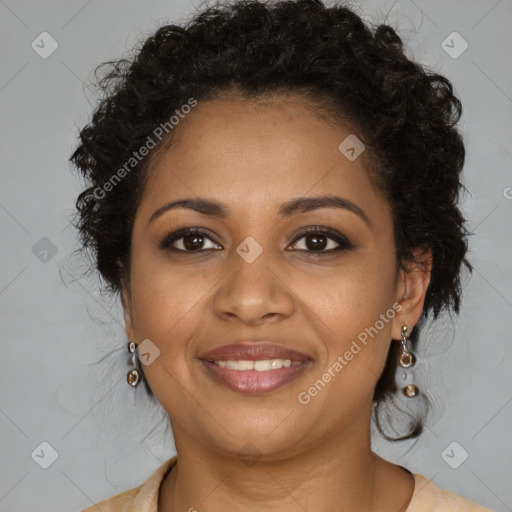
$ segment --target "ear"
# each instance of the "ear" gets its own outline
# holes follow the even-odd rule
[[[127,339],[131,341],[135,341],[135,330],[133,324],[132,301],[131,293],[131,289],[129,280],[126,276],[121,278],[121,301],[123,309],[124,318],[125,324],[125,332]],[[122,264],[118,263],[121,269],[121,275],[124,276]]]
[[[422,313],[427,289],[430,283],[433,259],[432,250],[426,246],[418,246],[412,250],[414,261],[405,263],[406,270],[400,268],[395,299],[401,308],[393,320],[392,333],[392,338],[399,340],[401,337],[401,329],[403,324],[407,325],[409,333],[418,322]]]

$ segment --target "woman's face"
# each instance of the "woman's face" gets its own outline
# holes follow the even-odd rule
[[[403,274],[395,271],[395,251],[390,206],[371,183],[364,167],[365,153],[354,159],[349,138],[343,153],[338,147],[352,132],[325,122],[289,97],[276,104],[253,104],[232,98],[201,103],[178,124],[173,145],[155,161],[133,227],[130,283],[123,290],[127,338],[140,344],[145,339],[150,364],[141,366],[156,397],[170,416],[177,445],[191,442],[230,454],[250,452],[273,457],[296,453],[329,438],[356,431],[367,437],[374,387],[384,367],[391,338],[399,339],[401,324],[415,325],[422,306],[410,307],[401,299],[408,290]],[[246,361],[280,359],[273,370],[260,361],[253,370],[223,368],[210,359]],[[288,353],[257,351],[263,341],[279,345],[303,355],[287,368]],[[254,347],[247,352],[229,352],[212,357],[207,354],[215,348],[240,342]],[[192,226],[206,234],[179,235],[174,241],[167,235]],[[316,208],[311,198],[340,198]],[[189,204],[161,210],[164,205],[186,198]],[[198,199],[214,203],[214,207],[193,206]]]

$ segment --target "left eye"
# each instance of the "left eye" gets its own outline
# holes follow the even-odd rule
[[[292,245],[293,249],[303,250],[307,252],[332,252],[351,248],[352,244],[341,234],[316,230],[303,233],[297,238]]]

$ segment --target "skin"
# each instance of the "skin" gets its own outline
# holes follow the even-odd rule
[[[138,343],[148,338],[160,349],[160,356],[142,369],[155,395],[170,417],[179,461],[161,485],[158,508],[160,512],[195,509],[202,511],[347,510],[393,512],[405,510],[413,494],[414,480],[411,474],[371,452],[370,427],[373,390],[383,369],[391,340],[400,338],[402,324],[412,329],[421,315],[431,267],[431,251],[418,248],[415,252],[422,262],[397,271],[390,206],[370,180],[365,167],[365,153],[351,163],[337,148],[352,131],[328,122],[296,97],[279,97],[278,103],[248,102],[234,96],[201,103],[179,125],[172,145],[154,159],[132,231],[132,256],[128,282],[123,284],[122,295],[127,338]],[[271,340],[311,356],[313,365],[297,379],[270,393],[247,396],[212,382],[197,358],[204,351],[242,339]],[[307,405],[297,399],[347,351],[360,334],[396,303],[402,307],[370,341]],[[346,236],[355,248],[318,256],[306,246],[307,237],[297,238],[299,229],[317,225],[329,227]],[[370,224],[350,210],[330,207],[279,217],[279,206],[293,198],[333,195],[350,200],[364,212]],[[201,227],[215,235],[216,241],[205,240],[203,253],[158,248],[160,242],[168,233],[187,226]],[[183,208],[171,209],[149,223],[152,213],[172,200],[201,197],[227,204],[229,216],[220,218]],[[250,235],[264,249],[260,256],[248,264],[235,250]],[[328,238],[325,251],[339,244]],[[250,465],[239,455],[256,456]],[[183,238],[173,244],[183,249]]]

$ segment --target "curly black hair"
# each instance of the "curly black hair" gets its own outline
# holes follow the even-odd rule
[[[383,23],[370,29],[355,12],[344,6],[327,7],[319,0],[284,1],[268,3],[255,0],[243,0],[225,4],[219,3],[196,14],[181,26],[172,24],[161,27],[138,48],[132,57],[104,63],[96,69],[97,86],[102,96],[90,122],[80,131],[80,142],[70,159],[89,185],[78,197],[75,226],[78,230],[82,248],[89,253],[109,292],[119,293],[129,268],[131,235],[134,218],[143,193],[152,158],[173,136],[172,130],[142,159],[138,153],[155,129],[191,101],[206,101],[234,93],[249,100],[281,94],[298,95],[335,121],[352,125],[371,156],[368,172],[392,207],[397,267],[413,260],[412,249],[419,246],[430,247],[433,255],[431,278],[424,304],[423,316],[436,318],[444,310],[459,313],[462,265],[473,270],[465,256],[468,248],[465,220],[458,206],[462,186],[461,177],[465,156],[463,139],[456,127],[463,109],[449,80],[410,60],[405,54],[402,41],[393,28]],[[399,343],[392,343],[385,369],[375,388],[374,404],[381,405],[396,393],[394,377],[399,349]],[[386,435],[378,421],[379,431],[388,439],[395,440],[418,436],[422,430],[422,418],[415,418],[407,435],[393,438]],[[112,184],[112,176],[124,166],[123,178]],[[417,325],[411,335],[411,343],[417,343],[419,330]],[[132,161],[132,169],[126,170],[126,161]]]

